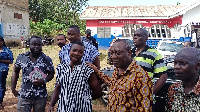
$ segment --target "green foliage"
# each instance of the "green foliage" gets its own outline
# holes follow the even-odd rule
[[[50,36],[52,32],[55,32],[61,29],[64,29],[65,27],[65,25],[63,24],[59,24],[55,22],[48,19],[44,19],[44,21],[40,22],[32,22],[34,21],[30,20],[30,30],[32,35],[36,35],[41,36],[45,35]]]
[[[82,8],[84,5],[85,7],[89,4],[87,4],[88,0],[29,0],[29,6],[30,14],[29,12],[30,20],[30,33],[34,35],[36,35],[43,36],[41,35],[53,36],[53,37],[59,33],[61,33],[65,32],[68,26],[73,25],[78,25],[80,28],[82,35],[84,35],[84,32],[86,28],[85,24],[86,24],[85,20],[80,20],[79,17],[80,13],[83,9]]]

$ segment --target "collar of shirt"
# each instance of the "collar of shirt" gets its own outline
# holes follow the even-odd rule
[[[190,94],[195,93],[196,95],[200,95],[200,77],[199,75],[199,79],[197,83],[193,89],[191,89],[193,90],[188,93]],[[177,91],[185,94],[184,90],[184,86],[182,80],[178,86],[177,84]],[[178,90],[178,88],[179,88],[179,89]]]
[[[7,47],[3,46],[2,52],[8,52],[9,49]]]
[[[147,51],[150,47],[147,45],[145,47],[138,55],[139,56],[141,52]],[[136,46],[134,49],[133,47],[132,54],[133,52],[133,57],[137,56],[136,55],[135,53],[137,48]]]
[[[40,55],[34,63],[39,63],[38,62],[39,60],[43,58],[45,59],[44,61],[46,62],[46,58],[45,54],[42,52],[41,51]],[[30,54],[30,51],[29,51],[25,53],[25,57],[26,55],[29,59],[30,60],[31,60]],[[31,62],[33,61],[31,61],[29,61]],[[32,63],[32,64],[33,64],[33,63]]]
[[[6,49],[6,47],[4,45],[2,51],[5,51]]]
[[[199,77],[199,81],[198,79],[197,83],[194,88],[191,92],[197,94],[195,95],[200,95],[200,75]]]
[[[135,59],[133,59],[131,63],[126,70],[127,71],[125,71],[120,74],[119,73],[119,68],[115,68],[114,70],[114,74],[113,72],[115,78],[122,76],[126,76],[131,70],[135,70],[133,68],[136,63]]]
[[[28,56],[30,59],[30,53],[32,52],[29,51],[25,53],[25,56]],[[44,57],[44,53],[42,52],[41,52],[39,57]]]

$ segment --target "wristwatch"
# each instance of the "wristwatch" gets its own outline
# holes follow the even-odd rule
[[[47,83],[46,79],[44,79],[45,85]]]

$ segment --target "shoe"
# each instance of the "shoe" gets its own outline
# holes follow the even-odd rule
[[[1,103],[0,105],[0,110],[3,110],[4,108],[4,107]]]

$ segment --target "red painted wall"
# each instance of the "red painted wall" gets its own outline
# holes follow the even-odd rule
[[[141,24],[145,27],[150,27],[155,24],[165,24],[169,27],[171,28],[172,27],[176,24],[178,23],[182,24],[182,16],[180,16],[175,18],[169,19],[107,19],[91,20],[86,20],[86,27],[122,27],[126,24]]]

